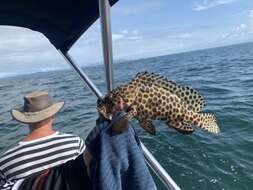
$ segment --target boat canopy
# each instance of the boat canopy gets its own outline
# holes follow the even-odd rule
[[[63,52],[67,52],[71,47],[88,28],[98,19],[99,15],[99,7],[98,0],[30,0],[1,0],[0,5],[0,25],[7,25],[24,27],[36,31],[43,33],[55,47]],[[110,0],[110,6],[114,5],[118,0]]]

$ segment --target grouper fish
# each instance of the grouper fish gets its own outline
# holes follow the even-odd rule
[[[192,125],[194,125],[207,131],[216,134],[220,132],[220,130],[217,124],[215,116],[211,113],[201,113],[201,111],[206,104],[204,98],[195,90],[190,87],[179,85],[172,81],[158,74],[145,72],[138,73],[129,83],[117,87],[108,93],[101,99],[99,99],[97,106],[97,110],[107,118],[111,115],[116,106],[123,102],[124,106],[123,107],[127,114],[126,120],[137,119],[141,127],[151,134],[155,135],[156,131],[152,121],[155,120],[160,120],[165,122],[167,126],[173,128],[179,132],[185,134],[189,134],[194,132]],[[120,132],[122,126],[117,126]]]

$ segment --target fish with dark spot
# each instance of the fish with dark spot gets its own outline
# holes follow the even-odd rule
[[[158,74],[143,72],[137,74],[135,78],[125,85],[121,85],[106,94],[104,98],[100,99],[96,109],[106,117],[110,117],[115,107],[122,101],[124,102],[124,110],[128,112],[125,119],[137,119],[139,122],[141,127],[151,134],[155,135],[156,131],[152,121],[157,120],[165,121],[168,126],[175,129],[180,133],[187,134],[194,132],[192,125],[194,125],[207,131],[216,134],[220,132],[220,130],[218,126],[214,115],[210,113],[202,113],[200,112],[206,104],[203,97],[195,90],[187,86],[179,85]],[[121,131],[123,126],[118,125],[118,130]]]

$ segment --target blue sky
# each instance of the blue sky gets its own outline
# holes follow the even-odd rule
[[[253,0],[137,0],[121,0],[111,9],[112,21],[112,31],[114,60],[135,59],[169,54],[213,47],[253,41]],[[2,26],[0,28],[0,63],[1,65],[0,76],[11,75],[22,73],[51,70],[68,67],[59,54],[42,34],[21,28]],[[102,61],[102,54],[100,28],[100,23],[98,20],[79,40],[73,47],[70,52],[74,59],[83,65],[95,64]]]

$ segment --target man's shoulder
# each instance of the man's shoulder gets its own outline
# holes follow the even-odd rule
[[[71,143],[69,142],[74,142],[72,143],[76,142],[80,143],[84,140],[81,137],[75,134],[61,132],[57,132],[57,134],[54,139],[49,140],[49,139],[47,140],[52,141],[60,141],[58,142],[62,141],[61,142],[65,141]]]
[[[66,137],[67,139],[67,137],[71,138],[75,138],[82,139],[81,137],[75,134],[66,133],[62,132],[57,132],[57,137]]]
[[[18,150],[18,148],[22,146],[18,144],[14,144],[16,145],[12,145],[10,148],[6,149],[5,148],[5,152],[4,150],[0,155],[0,163],[1,161],[2,156],[3,157],[10,152],[15,152],[17,148]]]
[[[39,139],[32,141],[22,142],[22,141],[17,144],[13,147],[2,153],[0,157],[0,163],[3,158],[4,157],[10,154],[16,154],[20,152],[24,152],[42,148],[48,146],[58,146],[58,144],[62,144],[63,145],[65,144],[80,143],[80,141],[83,141],[82,138],[77,135],[73,134],[66,133],[60,132],[57,131],[55,134],[50,136]]]

